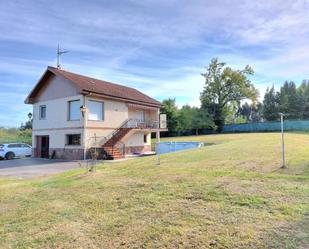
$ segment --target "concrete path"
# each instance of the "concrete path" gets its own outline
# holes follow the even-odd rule
[[[24,178],[32,178],[40,176],[44,176],[57,173],[66,171],[72,169],[79,168],[79,165],[77,161],[53,160],[37,158],[21,158],[23,159],[3,160],[0,161],[0,176],[8,176],[15,177],[23,179]]]

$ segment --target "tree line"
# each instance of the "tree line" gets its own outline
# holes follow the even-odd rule
[[[264,96],[263,105],[263,118],[269,121],[278,120],[279,118],[278,113],[283,113],[290,119],[309,119],[309,80],[303,80],[303,82],[297,87],[293,81],[285,81],[282,87],[281,85],[280,91],[276,91],[273,86],[270,88],[268,88]]]
[[[309,80],[304,80],[298,88],[293,81],[285,81],[278,92],[273,86],[267,89],[262,102],[258,102],[259,92],[251,82],[250,77],[254,72],[252,68],[247,65],[243,70],[236,70],[229,67],[224,62],[220,62],[216,57],[210,61],[209,66],[205,68],[205,72],[201,74],[205,80],[204,88],[200,94],[200,101],[201,103],[199,107],[193,107],[189,105],[185,105],[180,108],[176,105],[176,99],[171,98],[164,100],[162,104],[161,113],[167,114],[167,123],[170,133],[180,133],[184,131],[194,131],[195,134],[199,134],[199,130],[204,129],[208,129],[221,132],[225,124],[233,124],[269,121],[277,121],[280,117],[279,113],[284,113],[291,119],[304,119],[309,118]]]

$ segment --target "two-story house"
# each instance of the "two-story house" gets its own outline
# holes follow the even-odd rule
[[[80,75],[49,66],[25,101],[25,103],[33,105],[33,156],[37,157],[71,159],[82,159],[89,158],[89,150],[94,147],[99,148],[112,159],[122,158],[126,154],[141,153],[151,151],[151,133],[159,131],[159,119],[161,103],[135,89],[128,87]]]

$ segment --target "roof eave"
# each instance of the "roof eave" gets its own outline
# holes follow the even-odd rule
[[[84,89],[81,93],[81,94],[95,96],[100,97],[104,97],[110,99],[118,100],[124,102],[139,104],[146,105],[152,107],[161,108],[162,106],[162,104],[160,103],[152,103],[135,100],[126,98],[122,98],[115,96],[99,93],[92,91],[86,90]]]

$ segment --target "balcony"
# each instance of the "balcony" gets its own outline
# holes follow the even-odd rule
[[[124,125],[122,128],[140,129],[147,129],[156,130],[160,128],[160,124],[159,121],[151,120],[145,120],[133,119],[129,119]]]

